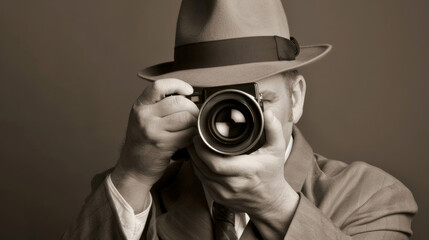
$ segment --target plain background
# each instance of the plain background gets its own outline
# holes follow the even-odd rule
[[[1,136],[0,145],[1,239],[58,239],[67,226],[75,219],[87,193],[91,177],[115,164],[124,135],[129,110],[133,102],[147,84],[138,79],[135,74],[140,68],[172,59],[176,19],[180,1],[164,0],[126,1],[107,0],[75,1],[46,0],[30,1],[5,0],[0,2],[0,126]],[[381,168],[395,176],[411,189],[419,205],[419,212],[414,222],[415,239],[425,239],[429,234],[427,226],[429,195],[428,173],[429,161],[427,156],[429,129],[428,102],[429,48],[428,17],[429,1],[357,0],[353,1],[335,0],[290,0],[285,3],[292,33],[302,44],[331,43],[335,48],[326,58],[301,70],[306,78],[308,88],[304,114],[299,126],[315,151],[329,157],[347,162],[364,161]]]

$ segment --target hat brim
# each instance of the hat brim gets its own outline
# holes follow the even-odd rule
[[[174,71],[174,62],[168,62],[152,66],[139,71],[138,76],[149,81],[154,81],[165,78],[175,78],[183,80],[193,86],[206,87],[254,82],[282,72],[298,68],[316,61],[323,57],[331,50],[332,46],[328,44],[321,44],[323,45],[302,46],[300,49],[300,54],[292,61],[275,61],[241,64],[206,68],[190,69],[186,70]]]

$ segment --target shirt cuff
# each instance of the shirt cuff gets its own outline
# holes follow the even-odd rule
[[[109,174],[106,179],[108,188],[116,210],[118,214],[121,225],[123,231],[126,236],[127,240],[139,240],[143,231],[151,208],[152,202],[152,197],[149,192],[149,197],[144,211],[140,213],[136,214],[130,205],[126,201],[119,192],[114,185]]]

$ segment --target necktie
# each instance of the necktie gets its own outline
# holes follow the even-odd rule
[[[218,240],[237,240],[237,236],[235,230],[235,216],[234,212],[227,208],[215,202],[213,204],[213,217],[214,221],[215,239]]]

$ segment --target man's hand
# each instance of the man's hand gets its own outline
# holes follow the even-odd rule
[[[155,82],[146,88],[136,101],[130,113],[125,142],[117,165],[112,175],[112,181],[118,189],[121,194],[130,204],[136,212],[140,211],[144,204],[149,191],[153,184],[158,181],[169,164],[170,158],[178,149],[183,148],[192,143],[192,138],[197,134],[196,125],[199,109],[193,102],[181,95],[187,95],[192,94],[193,90],[189,84],[183,81],[176,79],[163,79]],[[172,96],[165,98],[169,94],[181,94]]]
[[[264,114],[266,135],[267,141],[264,147],[248,155],[233,156],[231,157],[218,155],[212,151],[202,142],[201,138],[197,137],[194,140],[194,148],[190,147],[188,149],[192,157],[192,161],[195,173],[204,185],[211,196],[215,201],[239,212],[246,212],[251,218],[263,236],[268,239],[279,239],[284,237],[297,205],[299,199],[298,195],[285,180],[284,175],[284,163],[286,144],[284,138],[281,124],[275,117],[272,112],[268,110]]]

